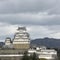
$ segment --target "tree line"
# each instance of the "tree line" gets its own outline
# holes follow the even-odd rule
[[[34,53],[29,56],[28,57],[28,52],[25,52],[22,58],[22,60],[47,60],[43,58],[41,59],[39,59],[37,55],[35,54],[37,53]]]

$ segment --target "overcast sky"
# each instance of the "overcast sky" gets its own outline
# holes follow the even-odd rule
[[[59,39],[60,37],[60,0],[0,0],[0,41],[4,41],[6,37],[11,37],[12,39],[14,35],[18,26],[26,26],[27,28],[28,33],[29,31],[30,37],[31,39],[40,38],[48,37],[51,38],[55,38]]]

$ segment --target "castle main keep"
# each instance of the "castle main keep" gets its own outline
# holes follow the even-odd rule
[[[12,45],[14,49],[22,49],[22,50],[26,49],[26,50],[30,48],[30,38],[28,33],[25,27],[18,27],[17,31],[16,32],[12,41],[12,44],[11,42],[10,44],[11,40],[10,38],[7,38],[5,43],[7,44],[5,45],[10,45],[11,44]]]

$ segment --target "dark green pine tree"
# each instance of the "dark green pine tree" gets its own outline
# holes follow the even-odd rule
[[[25,52],[23,58],[22,56],[22,60],[29,60],[28,52]]]
[[[25,52],[23,58],[22,56],[22,60],[39,60],[38,55],[37,57],[36,53],[31,54],[33,55],[28,56],[28,52]]]
[[[38,55],[37,57],[36,53],[33,53],[32,58],[32,60],[39,60]]]

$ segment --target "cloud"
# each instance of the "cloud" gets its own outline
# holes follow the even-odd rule
[[[32,39],[37,38],[41,38],[49,36],[50,33],[54,31],[47,30],[49,29],[44,26],[26,26],[27,30],[30,35],[31,40]],[[0,41],[4,40],[2,41],[4,41],[6,37],[11,37],[12,40],[14,38],[14,34],[15,34],[17,30],[15,30],[19,27],[16,25],[3,24],[1,22],[0,27]]]
[[[4,23],[14,24],[15,25],[16,24],[21,25],[19,24],[26,25],[60,25],[60,15],[54,15],[56,14],[49,15],[48,12],[41,12],[37,13],[24,13],[10,14],[1,14],[0,17],[0,22],[6,22]]]
[[[4,1],[0,1],[0,13],[4,13],[2,14],[7,13],[18,13],[25,12],[23,13],[28,12],[36,12],[34,13],[44,11],[49,11],[56,6],[56,0],[2,0]]]
[[[60,39],[60,32],[56,33],[50,34],[51,38],[55,38]]]
[[[12,40],[14,38],[14,34],[15,34],[17,30],[15,30],[19,27],[17,26],[26,26],[27,30],[30,35],[30,37],[31,39],[40,38],[48,37],[53,38],[58,38],[56,39],[60,38],[59,35],[60,37],[60,27],[59,29],[60,25],[55,25],[51,26],[50,24],[50,26],[46,26],[36,25],[13,25],[5,23],[0,23],[0,41],[5,41],[6,36],[7,37],[11,37]]]
[[[4,14],[9,13],[7,14],[12,13],[24,13],[28,12],[33,13],[44,12],[48,11],[50,15],[51,14],[60,14],[60,0],[0,0],[0,14]]]
[[[39,38],[50,37],[48,38],[53,38],[60,39],[60,27],[59,29],[60,25],[55,25],[53,26],[30,26],[30,30],[28,32],[30,33],[31,39]]]
[[[29,33],[32,39],[33,38],[39,38],[48,37],[59,38],[60,32],[60,27],[59,29],[60,25],[60,0],[0,0],[0,40],[4,40],[6,36],[9,36],[13,38],[13,36],[16,31],[16,29],[17,27],[23,25],[21,26],[26,26]]]
[[[12,25],[4,23],[0,23],[0,41],[4,41],[6,37],[10,37],[13,38],[13,34],[14,35],[16,31],[17,25]]]

